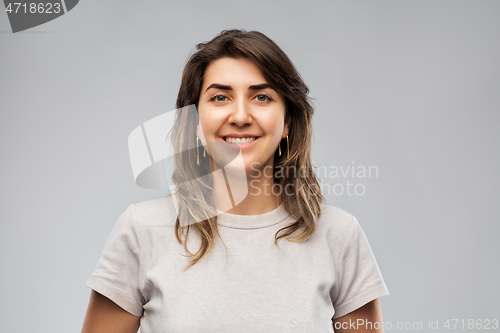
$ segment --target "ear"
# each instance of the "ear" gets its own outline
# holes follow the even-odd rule
[[[284,124],[283,138],[286,138],[287,135],[289,135],[289,128],[287,123]]]
[[[289,114],[287,114],[285,120],[283,136],[285,139],[287,134],[288,136],[289,134],[291,122],[291,118]]]

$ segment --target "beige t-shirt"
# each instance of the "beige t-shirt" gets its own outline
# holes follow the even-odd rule
[[[141,317],[141,333],[179,333],[198,332],[202,333],[295,332],[333,332],[332,318],[341,317],[374,299],[389,294],[365,234],[354,216],[339,208],[325,205],[316,231],[310,239],[300,244],[282,239],[278,240],[279,248],[274,244],[275,232],[295,221],[282,206],[265,214],[248,216],[223,213],[218,216],[219,232],[227,248],[228,253],[217,237],[215,247],[206,259],[183,271],[189,259],[180,254],[187,254],[175,237],[174,229],[176,212],[172,196],[130,205],[118,219],[106,242],[102,255],[87,282],[87,286],[106,296],[131,314]],[[198,250],[200,242],[196,231],[190,230],[187,248],[193,253]]]

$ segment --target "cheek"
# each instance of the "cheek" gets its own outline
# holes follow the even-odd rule
[[[271,136],[277,138],[281,138],[282,133],[284,128],[284,121],[283,117],[278,116],[274,116],[272,117],[268,117],[264,123],[266,133]]]
[[[213,116],[209,116],[209,115],[205,113],[201,113],[199,118],[201,126],[205,135],[207,136],[211,136],[215,135],[215,132],[220,128],[222,119],[217,119],[217,118]]]

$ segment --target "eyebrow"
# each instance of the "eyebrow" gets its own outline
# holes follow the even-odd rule
[[[225,85],[217,83],[212,83],[214,84],[209,85],[206,90],[207,92],[210,88],[214,88],[223,90],[227,90],[232,91],[232,87],[228,85]],[[275,90],[267,83],[263,83],[261,84],[253,85],[249,86],[249,90],[260,90],[268,88]]]

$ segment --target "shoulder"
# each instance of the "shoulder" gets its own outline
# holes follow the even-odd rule
[[[176,204],[173,196],[169,196],[161,198],[143,201],[129,206],[129,208],[137,221],[142,226],[174,226],[177,215]]]
[[[319,220],[319,224],[321,224],[326,227],[330,229],[349,229],[353,226],[357,224],[357,219],[350,213],[345,210],[335,206],[328,205],[324,205],[322,208],[321,215]]]
[[[323,205],[321,215],[318,224],[318,229],[319,233],[325,235],[328,239],[330,244],[343,244],[350,234],[358,225],[357,219],[350,213],[345,210],[335,206],[327,205]]]

